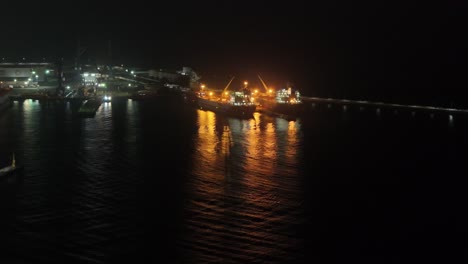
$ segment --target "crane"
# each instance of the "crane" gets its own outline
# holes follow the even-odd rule
[[[224,93],[227,89],[235,77],[232,77],[228,84],[227,85],[223,90],[223,95]]]
[[[263,80],[260,76],[259,74],[258,77],[260,80],[264,88],[266,93],[268,93],[268,91],[269,91],[267,86]]]

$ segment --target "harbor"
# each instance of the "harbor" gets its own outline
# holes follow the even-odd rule
[[[2,25],[0,53],[0,264],[262,264],[357,263],[362,264],[465,263],[468,252],[460,241],[466,237],[468,216],[462,209],[468,200],[466,169],[468,157],[468,105],[466,72],[468,55],[465,37],[468,1],[445,1],[420,3],[387,1],[312,1],[308,2],[272,1],[157,1],[153,2],[79,1],[5,1],[2,5]]]
[[[373,111],[378,115],[384,112],[391,113],[395,115],[401,113],[408,113],[413,116],[418,115],[426,115],[433,119],[435,115],[446,115],[448,119],[452,119],[458,115],[464,115],[468,114],[468,109],[418,105],[410,105],[360,100],[354,100],[330,98],[325,98],[301,95],[299,104],[292,106],[278,104],[275,108],[270,107],[266,107],[264,98],[257,94],[253,93],[252,97],[256,102],[256,109],[247,111],[251,113],[244,116],[241,112],[233,112],[228,115],[243,117],[249,117],[255,111],[290,120],[303,117],[312,111],[319,109],[337,109],[344,112],[349,111],[360,112],[367,111]],[[104,102],[110,103],[114,100],[126,100],[143,101],[154,100],[163,96],[173,96],[182,98],[191,97],[190,88],[174,88],[165,92],[161,92],[147,89],[128,91],[99,90],[91,95],[79,95],[75,94],[71,97],[72,91],[68,95],[62,96],[54,95],[55,87],[42,88],[41,92],[23,88],[10,89],[8,96],[10,102],[22,102],[26,100],[32,100],[46,103],[55,102],[71,102],[78,103],[82,105],[79,112],[82,116],[92,117],[99,107]],[[204,99],[201,103],[197,102],[194,106],[208,110],[215,111],[225,109],[220,105],[211,107],[213,100],[205,100],[215,96],[210,96],[208,93],[204,93]],[[1,106],[0,110],[8,110],[10,104],[4,100]],[[228,111],[224,110],[219,113]]]
[[[162,96],[175,96],[183,98],[190,97],[191,104],[197,107],[223,114],[227,114],[244,118],[250,116],[256,111],[290,120],[302,117],[319,108],[336,109],[343,111],[357,111],[372,110],[378,115],[383,112],[400,113],[409,113],[413,116],[420,114],[429,115],[432,119],[436,115],[446,115],[451,120],[457,115],[464,115],[468,113],[468,109],[425,105],[416,105],[380,102],[369,100],[355,100],[343,98],[327,98],[309,95],[304,92],[304,87],[292,87],[288,84],[279,85],[277,89],[273,89],[258,75],[262,88],[247,88],[248,80],[244,81],[243,87],[229,87],[234,77],[228,83],[224,89],[205,88],[205,80],[194,69],[185,66],[178,70],[156,69],[107,64],[67,64],[59,60],[58,62],[6,62],[0,63],[0,89],[9,89],[8,96],[10,101],[38,100],[42,102],[64,101],[69,102],[75,102],[83,104],[79,111],[80,116],[92,117],[99,107],[101,102],[112,103],[112,99],[128,99],[138,101],[153,100]],[[5,110],[9,106],[5,102],[6,92],[2,92],[1,109]]]

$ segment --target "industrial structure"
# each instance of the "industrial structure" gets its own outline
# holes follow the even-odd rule
[[[35,62],[7,63],[3,62],[5,63],[0,63],[0,83],[2,87],[20,88],[29,87],[36,87],[42,83],[46,83],[56,81],[56,65],[53,63],[43,62],[41,63]]]

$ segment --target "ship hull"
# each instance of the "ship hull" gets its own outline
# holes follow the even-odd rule
[[[208,110],[217,113],[230,116],[245,118],[251,118],[256,109],[256,105],[234,105],[217,101],[214,101],[203,98],[197,97],[197,105],[200,109],[204,110]]]
[[[82,117],[94,117],[96,113],[96,112],[102,103],[103,102],[99,99],[89,99],[84,102],[78,110],[78,115]]]
[[[291,103],[278,103],[273,100],[261,99],[259,100],[261,107],[262,111],[268,114],[270,114],[280,116],[289,119],[294,119],[301,116],[304,112],[304,105],[301,103],[289,104]]]

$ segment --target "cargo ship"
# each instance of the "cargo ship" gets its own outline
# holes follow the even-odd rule
[[[293,87],[292,83],[287,83],[286,87],[278,90],[274,92],[273,90],[268,88],[261,78],[259,75],[259,77],[265,89],[265,92],[261,93],[257,96],[257,101],[259,104],[259,110],[268,114],[276,115],[288,119],[294,119],[298,117],[303,113],[304,109],[304,105],[301,99],[301,95],[299,91]]]
[[[234,78],[233,78],[222,92],[210,91],[206,91],[202,85],[200,90],[193,93],[191,101],[193,103],[199,108],[203,110],[207,110],[224,115],[243,118],[252,118],[253,114],[256,110],[256,105],[254,102],[250,89],[247,88],[248,83],[244,81],[244,86],[242,89],[235,91],[228,91],[229,84],[231,83]]]

